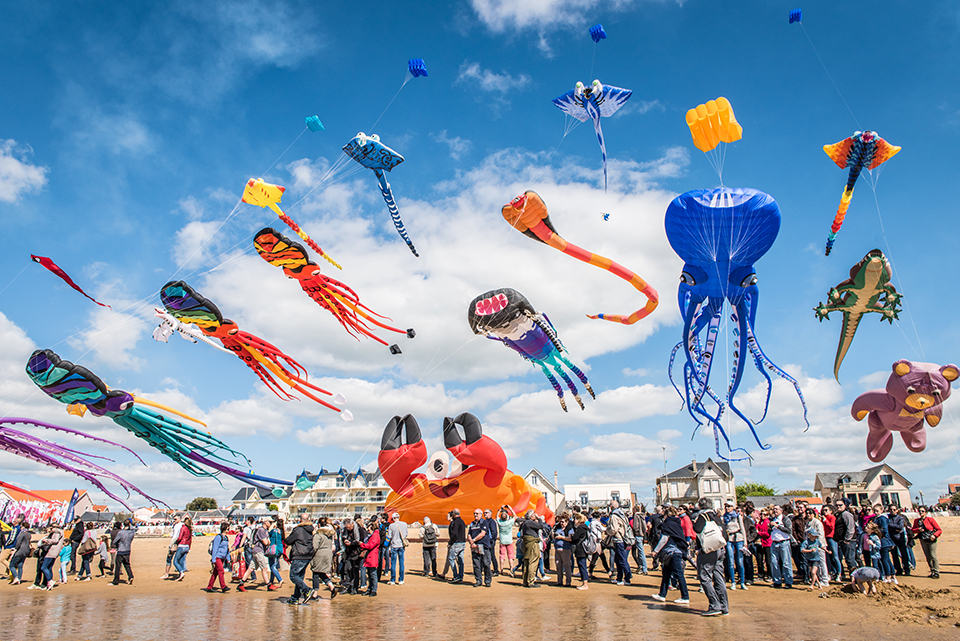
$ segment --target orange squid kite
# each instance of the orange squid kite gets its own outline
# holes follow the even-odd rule
[[[627,281],[648,298],[646,305],[629,315],[605,314],[587,315],[592,319],[600,319],[630,325],[646,317],[656,309],[659,299],[657,291],[644,280],[632,271],[610,259],[590,252],[567,241],[558,234],[551,221],[545,203],[535,191],[527,191],[502,207],[502,214],[505,220],[524,234],[579,260],[606,270]]]

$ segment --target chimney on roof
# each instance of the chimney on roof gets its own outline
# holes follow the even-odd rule
[[[695,458],[694,458],[691,465],[691,471],[695,474],[697,471],[697,462]]]

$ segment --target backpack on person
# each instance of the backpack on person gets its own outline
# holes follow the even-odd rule
[[[422,545],[432,546],[436,544],[438,540],[438,534],[436,526],[431,524],[431,526],[425,527],[422,534]]]
[[[716,551],[724,547],[726,543],[722,530],[711,516],[705,514],[705,523],[701,532],[696,535],[698,543],[702,551],[708,554]]]
[[[591,555],[596,554],[599,550],[600,542],[596,530],[590,528],[583,542],[583,547],[586,554]]]
[[[625,546],[631,546],[635,545],[636,541],[636,536],[634,532],[633,528],[630,523],[624,520],[625,521],[624,525],[625,525],[624,529],[623,542]]]

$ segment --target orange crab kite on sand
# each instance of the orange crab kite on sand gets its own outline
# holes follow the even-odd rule
[[[610,259],[587,251],[567,241],[558,234],[551,221],[545,204],[535,191],[527,191],[502,207],[502,214],[505,220],[524,234],[579,260],[609,271],[627,281],[647,297],[648,301],[644,307],[628,315],[595,314],[587,317],[594,319],[600,319],[630,325],[644,318],[654,311],[658,304],[658,293],[654,288],[632,271]]]
[[[482,434],[482,427],[477,417],[464,412],[455,418],[445,417],[443,428],[444,445],[455,459],[451,464],[446,453],[441,451],[428,458],[418,423],[412,415],[393,417],[385,428],[378,458],[378,465],[384,479],[393,490],[387,498],[385,510],[387,514],[397,512],[405,522],[423,521],[425,516],[437,523],[448,523],[448,513],[457,507],[464,514],[479,506],[496,511],[500,506],[509,505],[517,515],[532,509],[550,524],[554,523],[554,515],[542,493],[528,484],[523,478],[507,469],[507,458],[501,447],[488,436]],[[426,473],[413,473],[426,462]]]

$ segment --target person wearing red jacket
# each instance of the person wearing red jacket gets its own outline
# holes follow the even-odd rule
[[[915,519],[912,528],[915,537],[919,540],[931,573],[929,578],[939,579],[939,564],[937,556],[937,540],[942,534],[942,530],[936,520],[928,515],[927,509],[923,507],[918,508],[919,518]]]
[[[377,596],[377,588],[378,582],[377,571],[379,558],[380,535],[378,530],[376,515],[370,520],[370,535],[366,540],[360,543],[361,549],[366,550],[362,566],[367,573],[368,585],[368,589],[364,594],[371,597]]]

